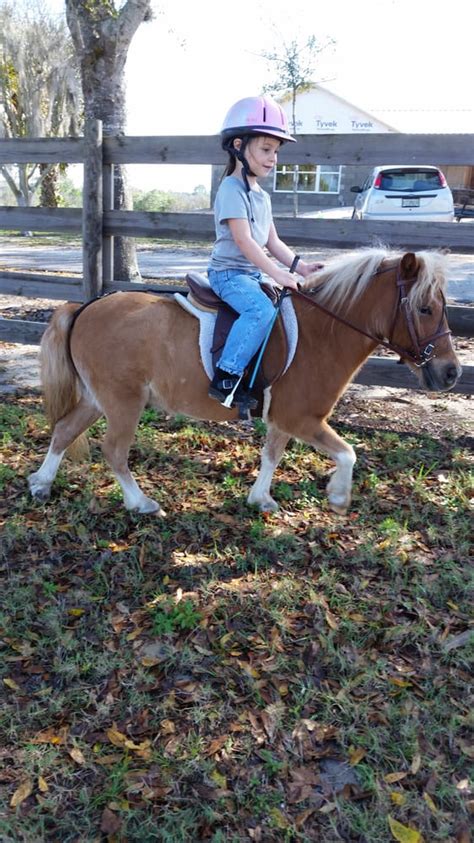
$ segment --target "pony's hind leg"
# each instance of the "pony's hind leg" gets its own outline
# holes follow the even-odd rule
[[[319,430],[315,437],[311,440],[311,444],[329,455],[337,465],[326,488],[328,495],[328,500],[332,509],[339,514],[345,514],[351,502],[352,475],[356,457],[354,449],[337,434],[326,422],[322,422]]]
[[[104,409],[108,424],[107,431],[102,446],[103,453],[122,489],[125,507],[130,510],[134,510],[140,513],[155,513],[161,516],[165,516],[165,512],[156,501],[144,495],[131,473],[128,466],[128,458],[130,447],[134,438],[136,428],[146,402],[141,396],[133,404],[130,396],[126,396],[128,405],[118,403],[111,409]]]
[[[269,424],[267,435],[261,458],[261,465],[259,473],[256,480],[251,489],[247,501],[249,504],[259,506],[260,510],[266,512],[274,511],[279,508],[277,502],[270,496],[270,487],[274,472],[282,456],[289,439],[289,435],[279,430],[273,425]]]
[[[89,401],[82,396],[75,408],[57,422],[54,428],[52,437],[48,452],[39,470],[29,476],[28,481],[31,493],[37,500],[46,501],[50,496],[51,486],[56,476],[60,464],[65,452],[79,436],[99,418],[102,413]]]

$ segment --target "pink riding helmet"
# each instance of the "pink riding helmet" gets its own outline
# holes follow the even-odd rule
[[[238,137],[240,133],[244,135],[254,134],[259,135],[267,135],[283,141],[297,142],[289,133],[287,119],[283,110],[277,102],[267,95],[256,97],[248,97],[240,100],[231,107],[226,116],[221,131],[223,141],[233,138]]]

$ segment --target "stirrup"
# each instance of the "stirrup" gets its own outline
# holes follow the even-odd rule
[[[255,409],[258,405],[257,399],[249,393],[245,392],[242,390],[237,389],[230,405],[224,403],[228,400],[229,396],[211,386],[208,392],[208,396],[220,402],[224,406],[230,408],[239,407],[242,405],[251,410]]]
[[[255,409],[259,402],[248,392],[244,390],[241,384],[242,376],[238,376],[224,371],[217,368],[212,381],[209,387],[208,393],[209,397],[219,401],[221,404],[229,409],[242,404],[249,409]]]

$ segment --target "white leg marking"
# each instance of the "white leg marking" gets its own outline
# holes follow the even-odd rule
[[[268,457],[264,451],[262,458],[261,467],[257,478],[250,491],[248,498],[248,503],[254,505],[259,505],[262,511],[274,511],[278,509],[278,505],[270,495],[270,487],[275,467],[274,463]]]
[[[271,386],[264,389],[264,397],[262,413],[262,419],[266,424],[268,420],[268,414],[270,409],[272,398],[272,388]]]
[[[117,479],[121,486],[124,498],[124,504],[127,509],[131,510],[135,510],[141,513],[155,513],[163,517],[167,514],[157,502],[143,494],[135,480],[130,473],[123,475],[116,474]]]
[[[327,486],[328,499],[331,506],[335,511],[342,514],[346,512],[351,500],[351,494],[353,467],[356,461],[356,456],[353,448],[345,443],[348,449],[330,454],[336,463],[336,467]]]
[[[53,453],[51,444],[48,452],[39,470],[29,476],[28,481],[31,493],[34,497],[40,500],[47,500],[50,495],[51,485],[55,478],[60,464],[64,454],[64,451],[57,453]]]
[[[289,438],[287,434],[282,433],[274,428],[270,426],[268,431],[267,438],[262,454],[261,463],[261,467],[257,478],[250,491],[247,501],[250,505],[257,505],[263,511],[274,511],[279,508],[277,502],[270,496],[270,487],[274,472],[281,458]]]

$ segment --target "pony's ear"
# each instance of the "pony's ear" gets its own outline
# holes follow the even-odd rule
[[[419,264],[418,260],[415,254],[411,252],[408,252],[402,257],[400,267],[401,273],[401,277],[408,280],[413,278],[417,275]]]

